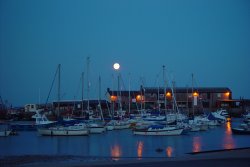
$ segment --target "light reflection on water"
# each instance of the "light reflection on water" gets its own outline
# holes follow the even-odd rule
[[[226,124],[225,129],[225,134],[224,138],[223,147],[226,149],[231,149],[235,148],[235,144],[233,139],[231,127],[231,123],[229,120]]]
[[[111,156],[113,160],[119,160],[122,155],[121,147],[119,145],[115,144],[114,146],[111,146]]]
[[[86,136],[68,137],[48,137],[40,136],[35,132],[25,132],[21,131],[18,136],[11,136],[4,138],[0,138],[0,156],[7,155],[25,155],[32,154],[65,155],[88,156],[107,157],[111,157],[115,160],[119,160],[124,157],[133,157],[139,159],[147,157],[162,157],[166,158],[171,157],[176,157],[184,155],[189,152],[195,152],[220,149],[229,149],[243,147],[250,147],[249,136],[233,135],[231,129],[232,123],[228,122],[224,125],[216,127],[207,131],[190,133],[186,135],[176,136],[134,136],[131,130],[111,131],[105,133]],[[160,148],[161,152],[155,151]],[[233,122],[234,124],[238,122]]]
[[[166,153],[167,157],[172,157],[173,149],[171,146],[168,146],[166,149]]]
[[[192,151],[195,152],[200,152],[201,150],[201,137],[198,136],[197,138],[197,136],[193,138],[193,147]]]
[[[140,160],[142,158],[143,148],[143,142],[141,141],[139,141],[137,145],[137,155]]]

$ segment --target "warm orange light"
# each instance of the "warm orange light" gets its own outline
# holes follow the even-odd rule
[[[137,155],[139,159],[142,157],[143,147],[143,142],[141,141],[139,141],[137,149]]]
[[[231,126],[231,122],[227,122],[226,125],[226,129],[225,133],[229,135],[233,134],[232,133]]]
[[[193,140],[193,152],[199,152],[201,149],[201,138],[199,137],[194,137]]]
[[[166,95],[166,97],[171,97],[171,93],[169,92],[167,92]]]
[[[166,148],[166,151],[167,157],[172,157],[172,153],[173,151],[172,146],[171,148],[170,146]]]
[[[196,92],[194,92],[193,95],[195,97],[199,96],[200,95]]]
[[[144,97],[140,95],[137,95],[136,97],[136,101],[143,101],[144,99]]]
[[[225,134],[223,138],[223,147],[226,149],[230,149],[235,148],[235,144],[233,139],[232,137],[231,122],[227,122],[226,125],[226,129]]]
[[[117,100],[117,96],[112,96],[114,95],[110,96],[110,100],[113,102]]]
[[[111,147],[111,155],[113,160],[119,160],[119,158],[120,158],[122,153],[121,150],[120,146],[118,145],[114,145],[114,147]]]
[[[228,96],[230,95],[230,92],[226,92],[225,95]]]

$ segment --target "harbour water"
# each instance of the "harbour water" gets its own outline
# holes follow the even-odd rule
[[[242,121],[239,119],[233,119],[232,121],[220,126],[215,127],[207,131],[193,132],[189,132],[188,134],[177,136],[139,136],[133,135],[132,130],[129,129],[125,130],[117,130],[111,131],[101,134],[91,134],[88,136],[71,136],[59,137],[41,136],[35,131],[20,131],[17,136],[1,137],[0,140],[0,156],[25,155],[68,155],[88,157],[105,157],[117,160],[124,158],[134,158],[138,159],[149,158],[157,158],[180,157],[186,155],[186,153],[195,152],[215,150],[241,148],[246,147],[250,147],[250,135],[234,135],[231,131],[231,126],[236,126]]]

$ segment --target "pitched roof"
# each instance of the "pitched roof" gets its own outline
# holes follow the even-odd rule
[[[200,93],[220,93],[231,92],[231,90],[229,88],[225,87],[195,87],[194,86],[193,91],[196,91]],[[184,87],[177,87],[173,90],[177,93],[185,93],[190,92],[188,93],[192,92],[192,88],[188,87],[190,88]],[[152,87],[144,87],[145,91],[145,92],[154,93],[152,92],[157,92],[158,90],[158,88]],[[162,87],[160,88],[159,89],[159,90],[161,93],[164,92],[164,88]],[[166,88],[167,93],[169,90],[171,93],[171,88],[167,87],[169,88]]]
[[[221,93],[230,92],[231,94],[231,90],[227,87],[195,87],[192,89],[193,88],[181,87],[177,87],[173,90],[177,93],[185,93],[189,92],[190,94],[192,91],[197,91],[199,93]],[[157,88],[159,87],[141,87],[141,90],[143,91],[130,91],[130,94],[131,96],[140,94],[149,93],[154,93],[158,92],[158,88],[159,89],[159,93],[163,94],[162,93],[164,92],[164,88],[163,87]],[[117,95],[118,91],[112,91],[109,89],[108,88],[108,93],[111,95]],[[129,91],[121,91],[121,93],[123,96],[127,96],[129,95]],[[171,92],[171,88],[167,87],[166,90],[166,92]]]

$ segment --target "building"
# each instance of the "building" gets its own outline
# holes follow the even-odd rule
[[[105,111],[107,111],[108,110],[110,105],[108,101],[104,100],[68,100],[64,100],[59,102],[58,101],[54,101],[52,104],[52,110],[56,112],[59,111],[60,111],[60,115],[72,115],[70,114],[77,115],[81,115],[83,110],[85,114],[88,109],[88,105],[90,110],[94,112],[99,112],[100,110],[101,109]]]
[[[129,91],[113,91],[108,88],[107,90],[109,94],[110,99],[110,103],[121,103],[122,106],[126,106],[124,109],[128,106],[129,100],[131,103],[131,110],[142,109],[173,109],[175,102],[180,110],[189,112],[194,111],[199,111],[203,112],[205,110],[209,111],[213,111],[219,108],[225,108],[229,110],[243,110],[242,105],[242,100],[232,100],[232,92],[229,88],[225,87],[196,87],[192,88],[178,87],[172,89],[168,87],[164,89],[165,88],[159,87],[143,87],[141,86],[140,90],[136,91],[130,91],[130,97],[129,95]]]

